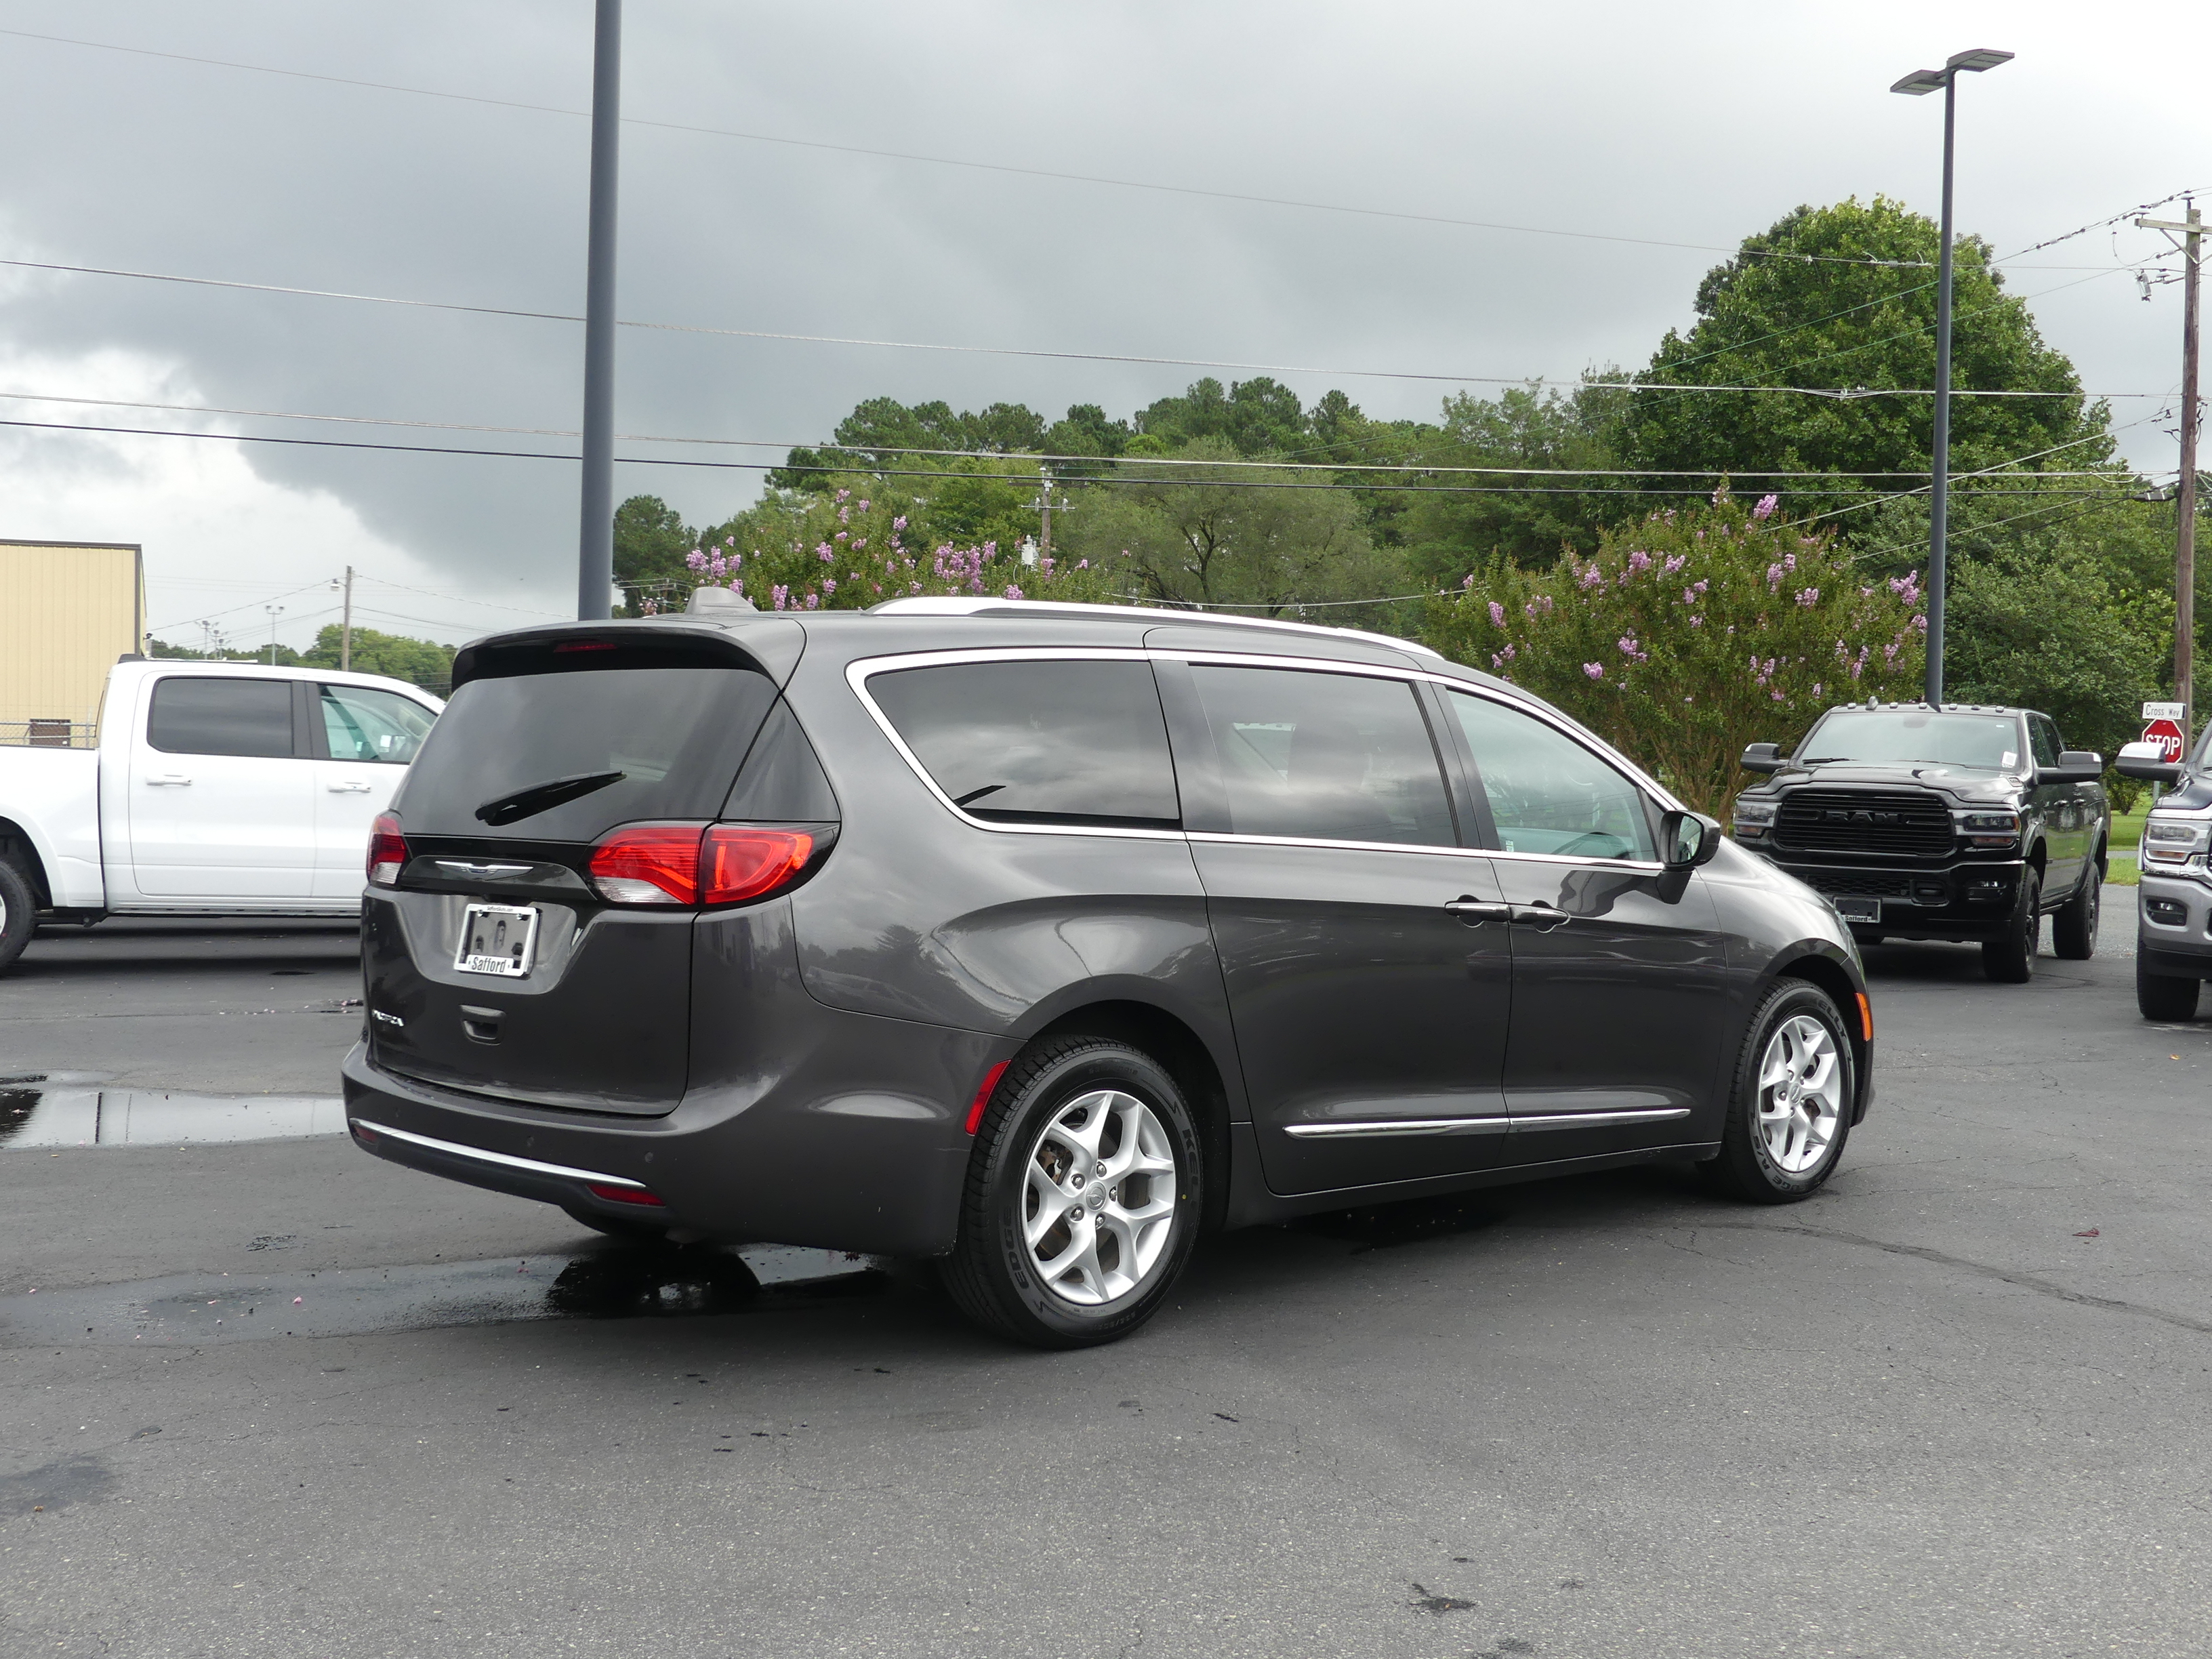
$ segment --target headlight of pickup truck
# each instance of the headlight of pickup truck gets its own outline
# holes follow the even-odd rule
[[[1739,799],[1734,805],[1733,820],[1735,833],[1738,839],[1754,840],[1764,838],[1771,829],[1776,816],[1778,803],[1771,800],[1762,801]]]
[[[2170,869],[2203,869],[2208,842],[2212,841],[2212,821],[2160,817],[2154,812],[2146,821],[2140,848],[2144,866],[2157,866]]]
[[[2019,814],[2010,810],[1954,810],[1953,816],[1956,830],[1970,846],[1979,848],[2000,848],[2013,845],[2018,839],[2021,824]]]

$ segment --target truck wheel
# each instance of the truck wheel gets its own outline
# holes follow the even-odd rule
[[[2041,927],[2040,897],[2040,872],[2029,866],[2023,867],[2018,899],[2004,939],[1983,942],[1982,950],[1985,975],[1990,981],[2001,983],[2027,983],[2032,979]]]
[[[1842,1016],[1827,994],[1810,982],[1786,977],[1777,983],[1753,1020],[1739,1057],[1718,1156],[1698,1167],[1709,1185],[1752,1202],[1776,1204],[1807,1198],[1827,1180],[1841,1157],[1856,1097],[1855,1054]]]
[[[36,898],[28,881],[14,863],[0,858],[0,972],[5,972],[15,963],[30,941],[36,927]]]
[[[963,1314],[994,1334],[1042,1348],[1072,1348],[1112,1341],[1138,1328],[1158,1310],[1182,1269],[1197,1237],[1203,1188],[1202,1144],[1194,1116],[1173,1079],[1149,1057],[1122,1044],[1098,1038],[1071,1037],[1039,1043],[1008,1068],[979,1127],[964,1191],[957,1244],[939,1266],[940,1281]]]
[[[2094,956],[2100,911],[2102,862],[2101,857],[2087,866],[2076,894],[2053,916],[2052,930],[2055,951],[2061,959],[2087,960]]]
[[[2178,1023],[2194,1018],[2198,1003],[2200,981],[2193,976],[2170,976],[2147,972],[2138,956],[2136,978],[2138,1010],[2144,1019],[2163,1023]]]

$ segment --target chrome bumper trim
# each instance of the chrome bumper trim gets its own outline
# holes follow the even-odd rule
[[[355,1118],[348,1121],[377,1136],[387,1136],[447,1155],[459,1157],[538,1174],[647,1191],[644,1182],[617,1176],[559,1165],[450,1142],[381,1125],[368,1120]]]

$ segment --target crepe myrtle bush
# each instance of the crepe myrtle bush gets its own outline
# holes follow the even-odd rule
[[[915,504],[839,488],[774,536],[756,536],[741,546],[736,536],[691,550],[685,560],[699,585],[740,590],[763,611],[865,608],[893,598],[921,595],[1097,600],[1110,598],[1105,580],[1086,560],[1068,561],[1045,555],[1025,565],[1020,549],[1002,549],[995,541],[963,548],[947,543],[932,546],[911,530],[908,514]],[[647,612],[682,601],[646,601]]]
[[[1918,574],[1872,580],[1836,547],[1833,534],[1783,519],[1771,495],[1747,508],[1721,489],[1709,506],[1664,510],[1604,532],[1589,558],[1568,550],[1548,571],[1527,571],[1500,558],[1468,577],[1462,592],[1432,608],[1427,639],[1459,661],[1496,673],[1561,707],[1655,773],[1694,807],[1720,814],[1747,781],[1737,763],[1746,744],[1761,740],[1792,745],[1820,712],[1840,702],[1917,697],[1922,678],[1925,618]]]

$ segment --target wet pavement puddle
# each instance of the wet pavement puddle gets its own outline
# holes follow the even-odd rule
[[[844,1252],[773,1245],[728,1249],[612,1243],[572,1255],[264,1274],[180,1274],[123,1284],[21,1292],[0,1300],[0,1348],[46,1346],[175,1346],[368,1334],[553,1319],[675,1317],[787,1310],[879,1292],[889,1281],[878,1261]],[[283,1249],[290,1241],[272,1237],[267,1248]]]
[[[102,1087],[94,1074],[50,1073],[0,1076],[0,1152],[126,1146],[142,1146],[238,1141],[343,1133],[345,1127],[343,1102],[336,1097],[208,1095],[167,1090]]]

